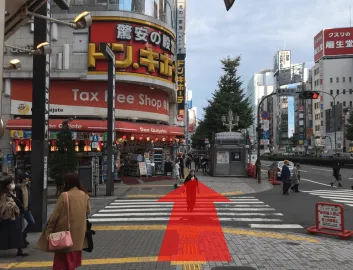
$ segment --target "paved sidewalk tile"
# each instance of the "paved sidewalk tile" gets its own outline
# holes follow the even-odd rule
[[[182,262],[157,262],[165,230],[136,230],[123,230],[97,231],[95,238],[95,250],[91,253],[84,252],[84,265],[81,269],[132,269],[174,269],[178,270],[199,269],[209,270],[215,266],[250,266],[256,269],[271,269],[300,270],[304,269],[333,270],[346,270],[353,269],[353,252],[351,240],[345,241],[301,234],[289,234],[248,230],[224,229],[225,237],[232,260],[231,262]],[[27,249],[31,256],[24,258],[15,258],[15,251],[0,251],[0,267],[9,266],[5,269],[51,269],[53,255],[49,253],[43,253],[31,247]],[[33,244],[37,241],[39,234],[31,234],[29,239]],[[42,268],[38,262],[42,262]],[[178,243],[170,243],[174,245]]]

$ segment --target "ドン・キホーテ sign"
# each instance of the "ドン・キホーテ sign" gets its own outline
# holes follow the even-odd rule
[[[107,113],[107,84],[103,81],[58,81],[52,80],[50,92],[50,115],[81,116],[99,116],[104,117]],[[145,86],[136,85],[123,83],[119,83],[119,87],[116,90],[116,115],[120,118],[127,118],[136,117],[140,119],[148,119],[160,121],[169,121],[169,100],[168,93]],[[32,83],[28,80],[12,80],[12,87],[11,114],[16,115],[31,115],[32,105]]]
[[[175,72],[175,65],[173,58],[176,49],[175,38],[171,32],[165,28],[156,24],[139,20],[116,17],[112,20],[106,21],[101,18],[93,18],[93,23],[90,29],[88,49],[88,66],[89,74],[98,74],[107,72],[107,61],[99,50],[99,43],[104,42],[108,43],[116,56],[116,72],[126,72],[127,75],[140,74],[165,79],[174,82]]]

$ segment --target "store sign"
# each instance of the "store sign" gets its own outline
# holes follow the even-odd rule
[[[186,31],[185,26],[186,28],[186,22],[185,24],[186,19],[185,4],[186,6],[185,0],[177,0],[177,54],[185,54],[186,52],[186,45],[185,36]]]
[[[342,208],[334,205],[326,204],[318,204],[317,209],[318,221],[321,228],[324,229],[329,229],[342,230]]]
[[[346,27],[348,28],[343,28],[325,29],[315,36],[314,41],[314,59],[316,63],[319,60],[323,57],[332,56],[345,56],[343,55],[349,56],[353,55],[353,27]]]
[[[147,74],[151,76],[164,78],[174,83],[175,66],[173,56],[176,50],[175,40],[171,32],[160,26],[146,22],[138,20],[131,22],[130,18],[128,23],[125,19],[116,17],[113,21],[104,21],[94,20],[90,28],[88,50],[88,66],[89,74],[107,72],[108,62],[99,50],[99,42],[107,42],[116,56],[116,72],[123,72],[137,74]]]
[[[50,109],[49,111],[51,115],[80,116],[96,116],[106,118],[107,112],[107,83],[102,81],[51,81],[50,96]],[[162,121],[169,121],[169,100],[168,93],[158,90],[143,86],[121,83],[116,89],[116,115],[120,118],[127,118],[136,117],[140,119],[148,119]],[[32,83],[28,80],[12,80],[12,87],[11,114],[16,115],[32,115]]]
[[[4,51],[5,53],[10,52],[13,54],[24,54],[28,55],[29,54],[28,51],[30,50],[34,50],[34,49],[33,45],[27,45],[22,47],[21,47],[11,48],[6,48],[5,46]],[[14,44],[13,46],[15,46]]]
[[[177,64],[177,76],[178,80],[177,85],[178,88],[177,93],[177,107],[178,111],[184,111],[185,107],[185,96],[186,92],[185,85],[185,55],[178,55]],[[179,113],[179,115],[183,115],[183,113]]]

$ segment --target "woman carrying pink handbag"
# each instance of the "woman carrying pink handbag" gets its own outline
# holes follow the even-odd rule
[[[56,203],[56,206],[48,221],[47,225],[40,238],[37,245],[38,249],[45,252],[55,252],[53,267],[53,270],[60,270],[64,269],[73,270],[80,266],[81,266],[82,256],[82,249],[87,248],[86,233],[86,219],[91,209],[90,208],[89,197],[81,185],[79,179],[79,175],[75,173],[68,173],[63,176],[63,180],[65,185],[65,190],[59,197]]]

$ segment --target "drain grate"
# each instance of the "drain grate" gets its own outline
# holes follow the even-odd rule
[[[285,242],[285,244],[290,245],[296,246],[294,245],[300,245],[300,243],[296,242]]]
[[[152,190],[152,188],[141,188],[141,190]]]
[[[220,267],[214,267],[210,269],[212,270],[256,270],[256,268],[245,266],[218,266]]]

